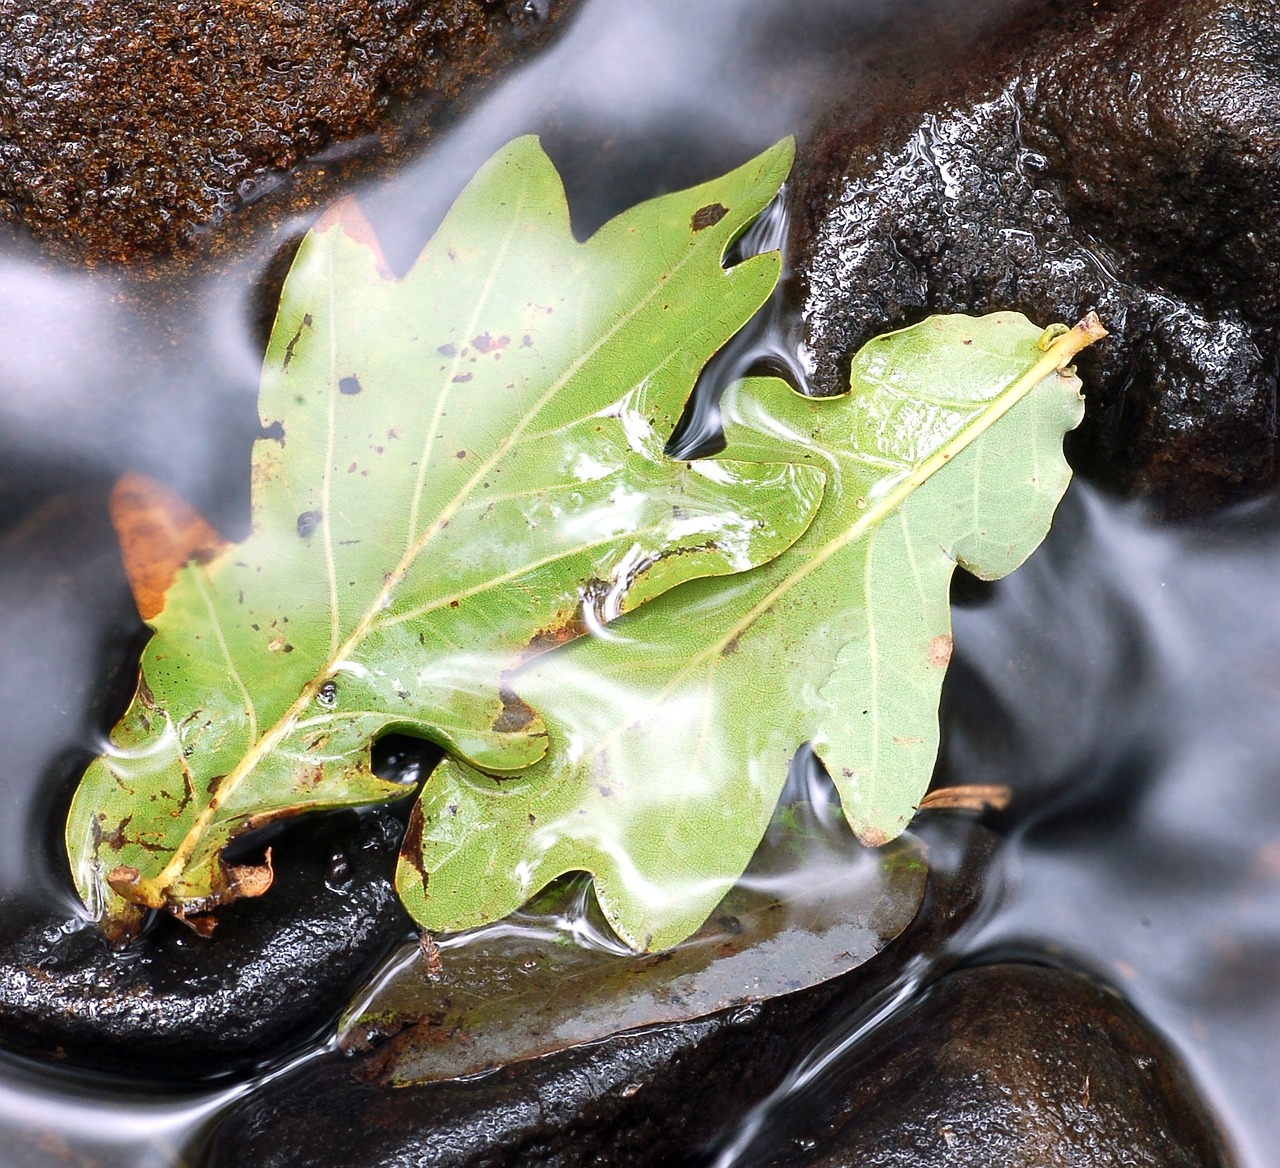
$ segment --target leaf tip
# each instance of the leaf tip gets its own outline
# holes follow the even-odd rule
[[[314,226],[313,233],[321,235],[337,227],[351,240],[366,247],[372,252],[379,274],[387,279],[394,278],[375,230],[356,199],[348,196],[331,205],[321,216]]]

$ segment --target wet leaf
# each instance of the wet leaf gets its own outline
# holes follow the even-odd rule
[[[376,1047],[358,1066],[363,1077],[397,1086],[469,1075],[645,1026],[688,1020],[803,989],[850,971],[874,956],[913,920],[924,893],[926,866],[918,843],[908,836],[883,849],[865,849],[845,831],[824,830],[800,809],[803,819],[789,827],[775,824],[744,875],[695,934],[664,954],[637,956],[609,952],[584,918],[591,892],[581,879],[552,887],[532,905],[502,923],[440,941],[432,964],[425,961],[417,944],[407,947],[387,965],[342,1024],[339,1042],[348,1050]],[[590,933],[596,948],[569,939]]]
[[[269,886],[271,863],[227,864],[222,849],[244,831],[308,809],[395,799],[404,789],[370,773],[370,742],[390,729],[422,735],[491,772],[514,771],[542,757],[546,733],[536,712],[511,694],[505,677],[518,663],[691,579],[739,572],[773,558],[798,536],[818,508],[822,471],[784,462],[672,462],[662,451],[702,366],[769,296],[780,268],[776,253],[724,267],[726,249],[775,194],[791,163],[786,142],[718,181],[648,202],[614,219],[583,244],[574,241],[560,179],[534,138],[508,145],[472,181],[406,276],[392,277],[367,224],[348,202],[305,239],[288,278],[265,361],[258,407],[266,434],[253,449],[252,535],[218,552],[196,523],[157,533],[156,515],[182,512],[140,489],[120,492],[120,524],[140,605],[154,632],[143,657],[138,695],[76,792],[66,836],[78,892],[117,941],[130,939],[147,907],[189,917]],[[725,209],[716,219],[696,214],[711,203]]]
[[[429,929],[446,932],[501,918],[566,871],[588,871],[609,924],[636,950],[663,949],[691,935],[742,872],[773,813],[792,753],[808,739],[834,779],[850,826],[866,843],[884,843],[903,831],[927,787],[937,750],[939,689],[951,654],[949,584],[957,562],[983,579],[1003,576],[1023,561],[1042,540],[1070,476],[1061,441],[1082,415],[1078,381],[1066,366],[1072,355],[1103,333],[1096,319],[1042,333],[1019,314],[1001,313],[983,318],[939,317],[872,341],[854,358],[849,396],[833,399],[802,398],[774,379],[756,379],[737,385],[723,404],[728,454],[737,459],[791,458],[823,469],[828,483],[818,518],[795,545],[767,566],[726,581],[689,584],[606,631],[531,664],[513,679],[514,689],[546,718],[551,745],[545,761],[503,783],[457,760],[445,760],[427,783],[400,866],[397,885],[410,911]]]

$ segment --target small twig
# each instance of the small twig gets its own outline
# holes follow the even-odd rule
[[[424,930],[419,935],[419,946],[423,961],[426,975],[432,981],[439,980],[443,975],[443,965],[439,948],[430,932]]]
[[[921,810],[1005,810],[1011,801],[1012,793],[1008,786],[998,785],[959,785],[937,789],[929,793],[919,806]]]

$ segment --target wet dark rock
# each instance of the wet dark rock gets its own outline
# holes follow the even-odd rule
[[[1052,968],[1010,964],[963,970],[943,978],[896,1019],[876,1030],[873,1049],[856,1048],[809,1092],[788,1097],[744,1160],[761,1168],[831,1168],[855,1164],[862,1168],[1015,1168],[1030,1164],[1080,1168],[1212,1168],[1231,1163],[1175,1054],[1123,1001],[1084,978]]]
[[[19,221],[58,251],[95,260],[128,260],[187,248],[233,213],[263,201],[276,217],[332,195],[351,157],[370,159],[393,151],[478,80],[539,41],[573,9],[573,0],[312,0],[308,3],[254,3],[88,0],[18,0],[0,6],[0,225]],[[309,159],[316,163],[303,174],[296,169]]]
[[[1280,323],[1280,89],[1280,26],[1273,4],[1247,0],[1103,0],[1098,4],[1045,5],[991,37],[991,54],[975,57],[971,69],[904,90],[889,86],[881,103],[842,118],[817,137],[793,194],[795,285],[815,393],[839,392],[851,353],[871,335],[940,312],[1016,309],[1046,323],[1097,310],[1113,336],[1080,358],[1090,406],[1074,449],[1082,464],[1125,490],[1153,497],[1171,512],[1189,512],[1262,491],[1275,477],[1276,328]]]
[[[334,1055],[262,1089],[226,1120],[214,1140],[210,1168],[252,1164],[265,1168],[305,1163],[316,1168],[370,1168],[413,1163],[420,1168],[530,1164],[560,1168],[604,1164],[668,1166],[684,1162],[780,1082],[797,1054],[829,1029],[832,1016],[892,985],[915,956],[935,951],[978,906],[996,837],[962,817],[935,817],[921,828],[931,855],[930,885],[919,917],[899,939],[861,969],[814,988],[695,1021],[646,1029],[505,1068],[478,1080],[391,1088],[379,1085],[389,1073],[377,1053],[350,1059]]]
[[[170,918],[159,919],[153,931],[124,953],[113,953],[95,928],[13,900],[0,906],[0,1041],[19,1051],[170,1080],[203,1078],[283,1056],[331,1022],[361,978],[411,928],[389,880],[403,831],[403,821],[386,812],[335,815],[313,826],[301,826],[274,842],[277,879],[261,900],[241,901],[220,911],[214,937],[203,939]],[[336,868],[344,872],[341,882],[332,879]]]

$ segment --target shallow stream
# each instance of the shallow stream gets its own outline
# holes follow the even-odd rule
[[[1010,836],[986,907],[937,962],[1015,955],[1086,970],[1124,995],[1180,1053],[1245,1166],[1263,1168],[1280,1137],[1280,775],[1280,502],[1270,497],[1200,521],[1170,525],[1078,478],[1040,552],[999,585],[956,587],[955,658],[944,690],[941,782],[1009,785],[1015,801],[997,825]],[[58,839],[72,785],[117,713],[141,635],[106,514],[105,498],[119,474],[139,469],[177,488],[232,537],[244,533],[258,368],[274,289],[276,239],[231,270],[136,282],[108,271],[84,274],[45,264],[20,243],[0,253],[0,808],[0,892],[76,911]],[[981,53],[983,22],[1016,5],[1010,0],[952,6],[881,0],[590,0],[562,39],[493,89],[420,156],[358,191],[394,265],[407,265],[463,183],[496,148],[519,133],[538,132],[563,174],[580,236],[639,199],[722,173],[790,132],[803,136],[831,105],[880,92],[883,69],[909,73],[914,63],[894,57],[900,27],[926,18],[947,26],[946,50]],[[331,1028],[307,1050],[233,1081],[175,1095],[6,1055],[0,1058],[0,1146],[26,1149],[27,1162],[153,1168],[199,1164],[204,1135],[226,1107],[331,1044]],[[786,1092],[821,1093],[824,1065],[865,1039],[865,1017],[851,1006],[848,1032],[797,1058]],[[804,365],[768,319],[716,369],[721,380],[764,357],[792,372]],[[784,1093],[728,1136],[718,1163],[745,1164]]]

